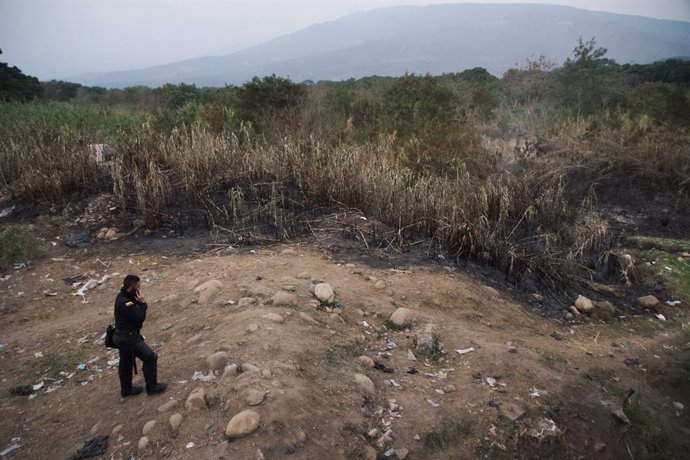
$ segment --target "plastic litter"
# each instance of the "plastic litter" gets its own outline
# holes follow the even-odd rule
[[[188,443],[187,443],[185,447],[188,449],[193,448],[195,446],[194,442],[190,442]]]
[[[487,384],[491,387],[495,387],[496,383],[496,379],[493,377],[487,377],[486,380]]]
[[[391,379],[390,382],[393,387],[399,388],[401,386],[400,383],[396,382],[395,380]]]
[[[553,420],[544,418],[537,422],[537,426],[530,431],[530,435],[538,440],[542,440],[548,437],[558,435],[560,431]]]
[[[0,457],[4,458],[4,456],[5,456],[17,449],[21,447],[21,445],[15,442],[16,443],[11,444],[6,447],[1,451],[0,452]]]
[[[682,303],[681,301],[666,301],[665,303],[670,306],[676,306]]]
[[[195,371],[192,377],[192,380],[196,380],[204,382],[207,382],[215,379],[215,376],[211,370],[208,374],[205,374],[201,371]]]
[[[385,452],[384,455],[386,457],[392,457],[395,453],[395,449],[393,448],[391,448]]]
[[[41,382],[37,384],[32,386],[33,390],[33,391],[37,391],[41,389],[44,385],[44,383],[42,380]]]
[[[433,400],[429,399],[426,400],[432,407],[437,408],[435,407],[440,407],[440,404],[439,404]]]
[[[547,394],[549,393],[545,390],[543,390],[537,389],[536,387],[531,389],[529,396],[533,398],[537,398]]]
[[[389,368],[382,364],[377,362],[375,362],[374,367],[374,369],[380,370],[386,373],[393,373],[393,369]]]
[[[106,452],[108,445],[108,435],[99,435],[85,442],[83,446],[75,453],[70,456],[68,460],[77,460],[86,458],[95,457],[103,454]]]
[[[475,351],[475,348],[473,347],[469,347],[469,348],[464,349],[460,349],[454,350],[460,355],[462,355],[470,353]]]
[[[659,313],[659,314],[654,315],[659,319],[663,321],[667,320],[666,319],[664,315]]]

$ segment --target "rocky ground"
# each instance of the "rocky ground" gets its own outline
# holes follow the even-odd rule
[[[374,265],[365,263],[354,250],[331,251],[318,242],[237,249],[209,246],[194,238],[158,238],[130,235],[82,249],[68,249],[58,242],[48,255],[1,278],[0,377],[4,391],[0,397],[0,449],[17,445],[5,457],[20,459],[66,458],[96,435],[108,435],[108,448],[100,458],[250,459],[291,458],[647,458],[661,454],[681,459],[689,448],[688,323],[681,304],[670,305],[621,297],[573,296],[571,316],[548,319],[539,314],[542,294],[523,295],[503,286],[490,287],[457,267],[401,257]],[[104,349],[101,336],[112,315],[112,304],[124,274],[139,273],[150,308],[143,332],[148,343],[159,353],[159,377],[170,384],[163,395],[119,398],[116,351]],[[10,394],[9,389],[31,385],[24,395]]]

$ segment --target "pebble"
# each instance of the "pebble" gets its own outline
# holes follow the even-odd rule
[[[455,385],[449,384],[444,387],[443,390],[446,393],[452,393],[457,391]]]
[[[259,426],[261,418],[259,414],[251,410],[246,410],[237,414],[231,419],[226,428],[225,434],[231,438],[238,438],[249,434],[255,431]]]
[[[178,401],[175,399],[171,399],[162,405],[157,409],[159,413],[163,413],[171,410],[177,405]]]
[[[116,426],[115,426],[112,431],[112,434],[115,435],[119,433],[123,428],[123,425],[121,424]]]
[[[171,323],[166,323],[161,326],[161,330],[164,331],[171,329],[173,326],[173,324]]]
[[[99,431],[102,425],[103,424],[99,421],[94,425],[93,426],[90,431],[91,435],[96,435]]]
[[[602,442],[599,442],[593,445],[595,446],[593,447],[595,452],[600,453],[606,450],[607,446],[606,444]]]
[[[223,374],[221,378],[227,378],[236,376],[238,371],[238,366],[235,364],[230,364],[225,367],[224,370]]]
[[[311,277],[310,273],[308,272],[301,272],[295,277],[298,279],[310,279]]]
[[[171,415],[169,419],[169,423],[172,429],[175,431],[178,429],[181,423],[183,418],[182,414],[178,413]]]
[[[154,420],[149,420],[151,421],[146,422],[144,426],[143,425],[142,433],[144,436],[148,435],[155,427],[158,421]]]
[[[378,280],[377,282],[376,280],[375,286],[374,284],[375,289],[381,290],[386,288],[386,282],[383,280]]]
[[[246,330],[251,333],[254,332],[255,332],[259,329],[259,325],[254,323],[252,323],[247,326]]]
[[[146,450],[149,445],[149,438],[145,436],[144,436],[140,438],[138,442],[138,449],[141,451]]]
[[[306,313],[302,312],[300,312],[300,317],[301,317],[308,322],[315,325],[320,325],[320,323]]]
[[[261,318],[274,322],[279,323],[285,322],[284,321],[283,317],[278,314],[274,313],[269,313],[265,315]]]
[[[358,387],[363,393],[370,394],[375,394],[375,388],[374,384],[368,376],[361,374],[355,374],[354,377],[356,383]]]
[[[193,336],[186,341],[186,344],[189,345],[197,342],[202,338],[203,334],[204,333],[200,333]]]
[[[403,307],[396,309],[390,317],[390,321],[397,326],[401,327],[409,325],[412,321],[413,313],[410,309]]]
[[[277,306],[286,305],[297,305],[297,296],[290,292],[283,291],[279,291],[274,294],[272,301],[273,305]]]
[[[206,407],[205,393],[204,388],[200,387],[193,390],[192,391],[186,400],[185,407],[188,410],[199,410]]]
[[[242,308],[246,308],[251,306],[255,304],[256,303],[256,299],[252,297],[243,297],[238,300],[238,307]]]
[[[654,309],[660,304],[659,300],[655,296],[651,295],[646,295],[648,296],[639,297],[634,304],[644,310]]]
[[[366,368],[374,368],[375,364],[374,360],[371,358],[367,356],[362,355],[357,358],[357,362],[361,367]]]
[[[246,403],[250,406],[257,406],[261,404],[265,399],[267,392],[254,389],[250,389],[247,394],[245,399]]]
[[[333,288],[327,283],[321,283],[316,285],[314,292],[315,296],[322,302],[333,302],[335,295]]]
[[[224,370],[226,365],[229,363],[230,359],[228,354],[224,351],[220,351],[209,355],[206,359],[206,363],[209,370],[214,371],[220,371]]]

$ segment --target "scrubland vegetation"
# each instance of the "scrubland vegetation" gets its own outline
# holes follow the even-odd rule
[[[480,68],[438,76],[373,77],[339,82],[293,82],[276,76],[257,78],[238,87],[200,88],[185,84],[108,90],[55,81],[43,83],[40,92],[3,93],[0,108],[0,201],[6,203],[40,201],[62,206],[91,193],[113,192],[124,210],[142,217],[150,228],[162,225],[239,229],[250,223],[266,225],[279,237],[290,237],[301,228],[293,219],[319,206],[348,206],[398,228],[402,245],[421,236],[430,237],[459,258],[476,260],[499,268],[514,280],[526,275],[551,285],[578,283],[604,262],[611,235],[598,203],[626,201],[631,194],[640,197],[664,196],[667,204],[677,210],[687,209],[690,186],[690,62],[673,60],[644,65],[620,64],[605,58],[605,52],[592,41],[578,43],[572,58],[558,66],[543,58],[512,69],[499,79]],[[88,156],[88,144],[108,143],[118,151],[111,166],[104,168]],[[187,209],[184,219],[170,209]]]

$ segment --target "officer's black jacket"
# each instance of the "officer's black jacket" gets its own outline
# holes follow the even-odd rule
[[[134,293],[128,293],[122,288],[115,301],[114,314],[116,331],[119,333],[139,332],[146,318],[147,304],[143,302],[138,302],[134,297]]]

